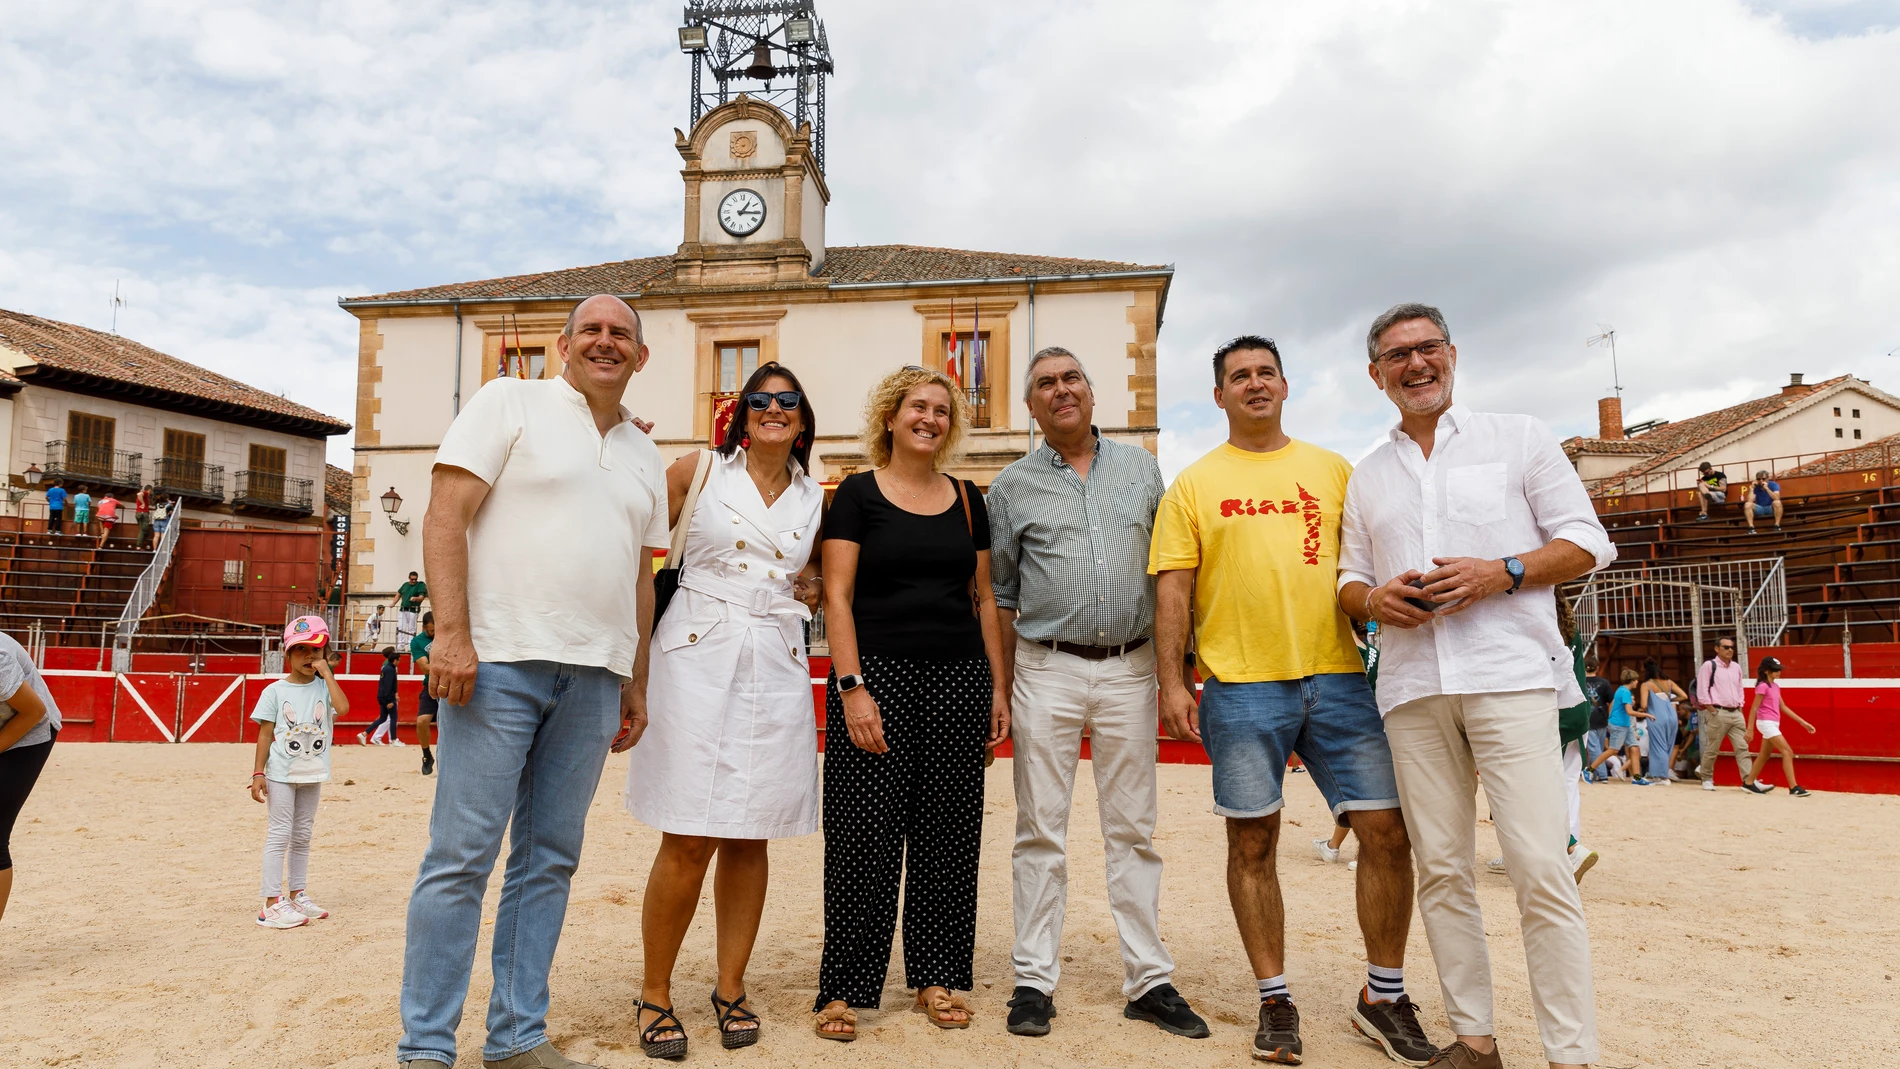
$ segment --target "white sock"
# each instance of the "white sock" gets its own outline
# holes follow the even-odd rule
[[[1286,982],[1285,973],[1273,977],[1257,980],[1260,999],[1264,1002],[1277,995],[1290,1000],[1290,992]]]
[[[1389,968],[1367,963],[1367,996],[1369,1002],[1396,1002],[1406,994],[1403,981],[1403,967]]]

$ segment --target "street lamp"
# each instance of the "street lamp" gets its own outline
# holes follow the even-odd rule
[[[44,473],[42,469],[36,464],[30,464],[23,474],[25,479],[29,486],[37,486],[40,482]]]
[[[399,535],[406,536],[410,526],[410,522],[396,519],[394,514],[400,509],[403,499],[399,493],[392,486],[380,499],[384,511],[389,518],[390,525],[396,529]]]

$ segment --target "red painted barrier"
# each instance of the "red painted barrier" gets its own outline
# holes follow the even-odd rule
[[[244,721],[250,709],[244,702],[244,675],[185,675],[180,677],[180,742],[242,742],[244,737]]]
[[[131,673],[118,676],[110,714],[112,727],[109,737],[111,741],[174,742],[177,734],[179,675],[157,673]]]

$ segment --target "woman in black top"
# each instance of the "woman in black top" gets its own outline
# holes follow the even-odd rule
[[[885,982],[903,876],[906,986],[917,989],[917,1006],[940,1028],[967,1028],[970,1011],[953,991],[971,989],[985,753],[1008,737],[1009,707],[1003,680],[1001,631],[990,589],[988,520],[980,490],[937,471],[953,456],[966,424],[964,394],[942,373],[909,367],[884,378],[868,400],[865,446],[876,470],[850,475],[839,485],[824,522],[827,633],[834,663],[828,686],[823,801],[826,936],[816,1006],[818,1035],[839,1040],[855,1039],[856,1008],[876,1008]]]

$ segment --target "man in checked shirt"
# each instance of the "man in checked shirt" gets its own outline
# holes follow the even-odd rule
[[[1066,833],[1083,732],[1088,730],[1105,842],[1109,900],[1124,959],[1125,1017],[1148,1021],[1173,1034],[1203,1039],[1210,1029],[1171,984],[1174,963],[1157,932],[1162,861],[1151,843],[1157,816],[1157,726],[1153,583],[1147,574],[1150,533],[1164,487],[1156,460],[1146,449],[1103,439],[1092,424],[1093,384],[1077,357],[1062,347],[1038,350],[1024,373],[1024,396],[1046,442],[996,476],[986,496],[991,527],[992,585],[1003,623],[1011,697],[1014,783],[1018,813],[1013,856],[1015,990],[1007,1026],[1014,1035],[1046,1035],[1050,1029],[1066,895]]]

